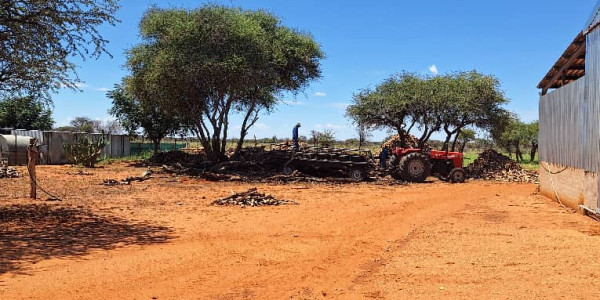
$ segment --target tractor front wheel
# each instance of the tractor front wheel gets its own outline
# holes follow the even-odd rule
[[[466,175],[465,171],[461,168],[456,168],[452,169],[448,177],[451,182],[454,183],[463,183],[466,179]]]
[[[429,175],[431,170],[431,165],[429,159],[424,155],[420,153],[411,153],[402,157],[398,165],[398,172],[402,179],[406,181],[413,182],[424,182]]]

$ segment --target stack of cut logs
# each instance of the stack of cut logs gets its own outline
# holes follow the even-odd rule
[[[479,155],[478,159],[472,163],[467,168],[470,177],[488,180],[492,180],[506,182],[538,182],[539,178],[537,171],[525,170],[516,162],[510,158],[499,153],[492,149],[488,149]]]
[[[11,167],[6,166],[2,166],[1,168],[0,166],[0,178],[15,178],[20,177],[20,175],[16,169]]]
[[[298,204],[297,202],[290,200],[281,200],[271,195],[267,195],[263,193],[259,193],[256,188],[251,188],[245,192],[239,193],[233,193],[233,195],[213,201],[211,205],[238,205],[243,207],[248,206],[254,207],[255,206],[277,205],[294,204]]]

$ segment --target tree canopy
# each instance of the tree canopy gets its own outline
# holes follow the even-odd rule
[[[107,96],[112,99],[113,105],[109,111],[109,113],[116,117],[124,128],[130,134],[134,134],[139,128],[143,128],[144,134],[154,143],[154,153],[158,152],[161,140],[166,136],[181,130],[185,127],[181,120],[171,115],[167,114],[159,107],[148,102],[143,102],[127,93],[122,85],[116,85],[114,90],[108,92]]]
[[[0,60],[0,94],[25,94],[43,98],[49,102],[49,93],[57,90],[62,87],[76,89],[79,81],[76,74],[75,65],[67,59],[73,55],[77,55],[84,59],[88,57],[95,58],[106,52],[105,46],[108,41],[103,38],[98,31],[97,27],[105,23],[114,25],[117,21],[114,16],[119,7],[116,0],[62,0],[30,1],[4,0],[0,6]]]
[[[507,112],[502,105],[508,102],[500,88],[499,82],[495,77],[474,71],[429,77],[407,72],[391,76],[373,89],[365,89],[355,94],[353,98],[353,104],[348,107],[346,114],[357,123],[371,128],[390,129],[395,130],[401,137],[415,129],[420,130],[419,146],[423,147],[434,132],[444,131],[446,135],[444,148],[448,149],[452,140],[451,150],[455,150],[457,140],[463,130],[469,126],[473,126],[487,130],[493,127],[495,120],[504,118]]]
[[[500,131],[493,135],[494,142],[499,146],[505,149],[511,156],[514,151],[517,162],[523,161],[522,148],[527,146],[530,150],[530,162],[534,161],[538,146],[539,122],[535,121],[530,123],[524,123],[514,116],[513,116]]]
[[[131,84],[126,87],[130,93],[142,102],[148,102],[159,107],[169,114],[175,114],[190,121],[192,132],[197,134],[208,156],[212,159],[223,159],[230,115],[235,112],[241,113],[243,120],[240,130],[239,149],[250,127],[256,123],[260,112],[269,112],[277,103],[277,95],[284,91],[296,92],[307,86],[310,81],[320,76],[320,61],[324,56],[319,46],[309,34],[283,26],[277,17],[264,11],[251,11],[215,5],[205,5],[195,10],[150,8],[145,14],[140,24],[142,43],[129,50],[127,65],[131,72]]]
[[[70,126],[65,128],[69,131],[82,132],[91,133],[98,132],[102,131],[102,125],[100,120],[95,120],[88,117],[83,116],[81,117],[76,117],[70,121]]]
[[[54,123],[52,116],[52,111],[41,103],[31,96],[25,97],[11,97],[0,100],[0,127],[33,130],[50,130]]]

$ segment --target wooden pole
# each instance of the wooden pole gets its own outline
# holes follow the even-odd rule
[[[38,151],[37,152],[36,139],[32,138],[28,147],[27,146],[28,154],[28,169],[30,176],[30,198],[32,199],[36,199],[36,169],[35,171],[36,163],[36,159]]]

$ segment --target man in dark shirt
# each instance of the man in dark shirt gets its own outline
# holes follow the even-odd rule
[[[293,149],[295,150],[299,149],[298,137],[298,128],[302,126],[300,125],[302,124],[298,123],[294,126],[292,134]]]

